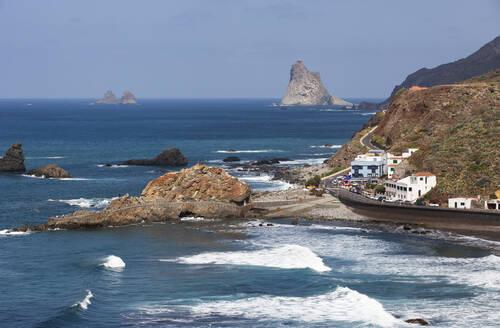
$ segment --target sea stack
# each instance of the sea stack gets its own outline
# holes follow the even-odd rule
[[[137,104],[137,102],[132,92],[128,90],[124,91],[122,96],[121,99],[120,103],[123,104]]]
[[[69,172],[61,168],[55,164],[49,164],[42,167],[33,169],[28,172],[28,175],[45,178],[54,178],[58,179],[67,178],[72,178],[72,177]]]
[[[24,157],[22,149],[22,143],[15,143],[10,146],[10,148],[6,151],[6,155],[4,157],[0,157],[0,171],[7,172],[24,172],[26,169],[24,163]]]
[[[111,90],[109,90],[104,94],[103,98],[101,98],[95,101],[95,104],[119,104],[119,100],[117,98]]]
[[[298,60],[292,67],[290,73],[290,81],[286,93],[281,102],[281,105],[294,106],[314,106],[329,105],[352,106],[353,104],[335,96],[331,96],[323,85],[319,72],[309,72],[302,60]]]

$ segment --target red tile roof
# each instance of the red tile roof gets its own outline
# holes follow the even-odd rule
[[[419,173],[415,173],[414,176],[436,176],[430,172],[417,172]]]

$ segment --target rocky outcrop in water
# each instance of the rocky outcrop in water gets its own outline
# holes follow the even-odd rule
[[[121,104],[137,104],[135,97],[131,91],[127,90],[125,91],[124,91],[120,101]]]
[[[6,152],[5,156],[0,159],[0,171],[7,172],[24,172],[26,169],[24,163],[24,157],[22,149],[22,143],[13,143],[10,147]]]
[[[331,96],[323,85],[319,72],[309,72],[302,60],[298,60],[292,67],[290,73],[290,81],[286,93],[281,102],[281,105],[296,106],[336,105],[345,106],[352,106],[352,104],[335,96]]]
[[[103,98],[101,98],[95,101],[95,104],[119,104],[120,102],[111,90],[109,90],[104,94]]]
[[[61,168],[55,164],[49,164],[42,167],[33,169],[28,172],[28,175],[37,176],[35,177],[52,178],[72,178],[72,177],[69,173],[69,172]]]
[[[112,201],[108,207],[99,212],[82,210],[59,217],[52,217],[45,224],[38,226],[23,226],[13,231],[40,231],[52,229],[84,229],[134,224],[146,222],[158,222],[177,219],[188,216],[192,216],[208,218],[242,218],[250,211],[252,206],[244,204],[250,200],[251,191],[249,185],[231,176],[222,169],[198,164],[189,169],[168,173],[150,182],[142,192],[141,197],[133,197],[126,195]]]
[[[162,153],[151,159],[134,159],[123,162],[121,165],[127,165],[150,166],[186,166],[188,163],[187,159],[184,156],[177,148],[167,148]]]

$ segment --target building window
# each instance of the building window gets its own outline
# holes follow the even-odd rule
[[[412,191],[412,187],[409,187],[409,191],[411,192]]]
[[[465,203],[463,202],[459,203],[462,205],[460,206],[465,206]]]
[[[393,163],[396,164],[397,164],[397,160],[393,160]]]
[[[391,172],[394,172],[394,168],[391,168]]]

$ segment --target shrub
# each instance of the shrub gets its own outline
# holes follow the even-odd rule
[[[381,185],[377,185],[375,188],[375,192],[378,193],[385,193],[385,186]]]
[[[334,174],[343,170],[347,168],[345,167],[338,167],[336,168],[335,168],[322,174],[321,177],[324,177]]]
[[[489,195],[489,198],[492,199],[497,199],[497,197],[495,193],[493,193]]]
[[[310,178],[305,182],[305,186],[319,186],[319,185],[321,181],[321,177],[319,175],[315,175],[315,176]]]

